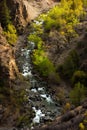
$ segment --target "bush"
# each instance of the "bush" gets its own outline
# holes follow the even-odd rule
[[[9,44],[14,45],[15,42],[16,44],[17,38],[17,33],[15,28],[14,25],[10,24],[8,24],[7,27],[6,31],[4,31],[4,33],[6,36],[7,40]]]
[[[32,60],[33,58],[33,64],[35,65],[36,71],[37,69],[42,76],[47,76],[47,77],[51,74],[55,72],[55,69],[52,63],[48,58],[45,53],[43,49],[43,42],[41,38],[36,34],[30,34],[28,38],[28,39],[30,42],[34,42],[37,47],[38,48],[34,50],[33,53]]]
[[[33,25],[31,25],[34,30],[33,30],[35,33],[36,34],[42,35],[43,34],[42,21],[41,23],[39,16],[38,19],[31,24]],[[38,23],[37,24],[37,22],[38,22]]]
[[[34,42],[38,49],[42,49],[42,46],[43,42],[41,38],[42,37],[40,37],[36,34],[30,34],[28,37],[28,41],[33,42]]]
[[[86,95],[85,96],[86,92],[86,89],[83,84],[82,85],[79,81],[78,83],[76,83],[74,88],[73,89],[72,91],[71,89],[70,95],[70,99],[73,104],[77,106],[78,104],[79,106],[81,102],[85,99]]]
[[[49,31],[53,28],[58,29],[58,31],[65,31],[66,35],[67,37],[67,35],[74,36],[74,37],[77,36],[76,31],[75,33],[74,27],[79,23],[79,19],[82,14],[83,16],[83,4],[81,0],[74,1],[72,0],[66,1],[68,0],[64,0],[57,6],[56,6],[52,9],[51,9],[47,15],[46,17],[45,15],[44,21],[44,25],[43,23],[45,31]]]
[[[67,103],[65,104],[63,109],[63,113],[65,113],[69,111],[70,111],[71,105],[69,102],[65,102]]]
[[[83,123],[80,123],[79,126],[80,130],[85,130],[85,127]]]
[[[48,16],[44,23],[44,27],[45,31],[50,31],[54,26],[55,28],[56,22],[54,19],[52,19]]]
[[[44,27],[45,31],[49,31],[53,28],[55,28],[59,30],[62,26],[66,24],[66,22],[65,18],[62,17],[64,13],[64,8],[60,6],[56,6],[52,9],[51,9],[47,16],[44,20]]]
[[[50,73],[55,72],[55,69],[52,63],[47,57],[45,54],[46,53],[42,50],[35,50],[35,52],[33,54],[33,62],[36,68],[42,76],[48,76]]]
[[[43,49],[43,42],[41,38],[41,36],[40,38],[37,34],[33,33],[35,34],[30,34],[28,38],[28,39],[30,42],[34,42],[37,48],[37,50],[36,48],[33,52],[33,56],[32,57],[33,63],[36,69],[37,70],[38,70],[41,75],[44,76],[49,77],[50,74],[54,74],[55,72],[55,68],[52,63],[46,55]]]
[[[77,82],[79,82],[85,85],[87,84],[86,82],[87,78],[87,74],[83,71],[77,70],[79,71],[75,71],[72,78],[72,83],[75,84]]]

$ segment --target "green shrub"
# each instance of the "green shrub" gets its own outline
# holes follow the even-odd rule
[[[63,113],[67,113],[66,112],[70,111],[71,106],[72,105],[68,102],[67,101],[63,108]]]
[[[7,25],[7,30],[12,34],[16,34],[17,32],[16,31],[16,27],[15,29],[14,25],[10,24]]]
[[[83,123],[81,122],[79,125],[80,130],[85,130],[85,127]]]
[[[15,42],[16,44],[17,39],[17,35],[16,28],[13,26],[15,25],[9,24],[8,23],[7,28],[4,32],[4,33],[6,36],[7,40],[9,44],[14,45]]]
[[[48,16],[44,23],[44,27],[45,31],[50,31],[54,26],[55,28],[56,22],[54,19],[52,19]]]
[[[79,82],[85,85],[86,85],[87,79],[87,74],[83,71],[77,70],[79,71],[75,71],[72,78],[72,83],[75,84],[77,82]]]
[[[42,35],[43,33],[43,29],[42,24],[38,24],[40,23],[36,24],[35,22],[33,23],[32,24],[33,32],[34,30],[35,34],[39,35],[37,34]],[[39,16],[36,22],[38,21],[41,22]]]
[[[52,63],[46,55],[43,49],[43,42],[41,38],[41,36],[40,38],[37,34],[33,33],[35,34],[30,34],[28,38],[28,39],[30,42],[34,42],[37,47],[38,48],[33,51],[33,57],[32,55],[33,64],[35,65],[36,71],[37,69],[42,76],[47,76],[47,78],[50,74],[55,72],[55,68]]]
[[[57,28],[59,30],[62,26],[66,24],[66,21],[62,16],[64,12],[64,9],[60,6],[56,6],[52,9],[51,9],[47,16],[46,18],[45,16],[44,23],[44,27],[45,31],[49,31],[53,28]]]
[[[43,42],[41,38],[42,37],[40,37],[36,34],[30,34],[28,37],[28,41],[33,42],[34,42],[38,49],[42,49],[42,46]]]
[[[86,89],[83,84],[82,85],[79,81],[78,83],[76,83],[74,88],[71,90],[70,95],[70,99],[73,104],[77,106],[78,104],[79,106],[81,102],[85,99],[86,95],[85,96],[86,92]]]
[[[45,54],[46,53],[42,50],[35,50],[35,52],[33,54],[33,62],[36,68],[42,76],[48,76],[50,73],[55,71],[55,69],[52,63],[47,57]]]
[[[57,29],[59,31],[65,31],[67,37],[67,35],[70,35],[70,37],[73,36],[77,36],[75,30],[74,31],[74,26],[75,26],[79,23],[79,19],[81,15],[82,15],[84,11],[83,10],[83,4],[81,0],[75,1],[71,0],[67,1],[68,0],[62,0],[60,4],[57,6],[56,6],[52,9],[51,9],[47,15],[46,17],[45,15],[44,21],[44,25],[43,23],[45,31],[49,31],[53,28]]]

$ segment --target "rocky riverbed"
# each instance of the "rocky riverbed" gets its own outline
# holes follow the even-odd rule
[[[27,86],[26,92],[30,94],[28,95],[27,93],[27,96],[29,103],[32,107],[33,110],[35,114],[34,118],[32,120],[31,126],[35,126],[37,124],[39,125],[44,124],[44,123],[53,121],[53,119],[59,115],[60,115],[60,111],[61,107],[60,104],[52,99],[52,94],[48,94],[50,93],[46,90],[47,86],[47,83],[41,79],[39,78],[38,78],[37,74],[32,72],[33,70],[32,62],[31,59],[31,55],[34,48],[34,43],[30,42],[26,42],[27,45],[25,47],[21,47],[19,50],[19,56],[15,56],[19,58],[17,59],[19,66],[21,66],[21,70],[20,70],[22,74],[27,80],[28,81],[30,82],[30,87],[28,88]]]

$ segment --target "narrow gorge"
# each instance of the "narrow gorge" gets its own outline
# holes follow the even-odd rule
[[[86,0],[76,0],[78,1],[70,0],[34,0],[2,0],[0,3],[0,60],[0,130],[86,130],[87,128],[87,71],[87,4]]]

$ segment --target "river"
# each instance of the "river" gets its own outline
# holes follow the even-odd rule
[[[19,60],[19,62],[21,61],[21,71],[22,75],[29,80],[30,86],[30,87],[26,89],[26,92],[29,93],[29,97],[28,98],[29,104],[31,104],[32,108],[35,113],[35,115],[33,119],[32,118],[31,128],[34,128],[34,126],[39,125],[45,124],[46,122],[50,122],[54,120],[59,114],[60,116],[60,110],[61,108],[58,102],[54,101],[52,98],[52,94],[50,94],[47,90],[47,86],[48,88],[47,82],[42,79],[43,78],[38,77],[36,73],[33,73],[33,69],[32,60],[31,55],[32,57],[32,51],[33,51],[35,47],[35,43],[33,42],[28,41],[27,40],[26,45],[22,46],[24,47],[19,47],[20,57],[21,60]],[[26,36],[24,35],[25,36],[20,36],[20,43],[17,43],[20,45],[21,43],[24,44],[26,43],[22,43],[26,41]],[[38,23],[40,22],[36,21],[37,24],[40,24]]]

